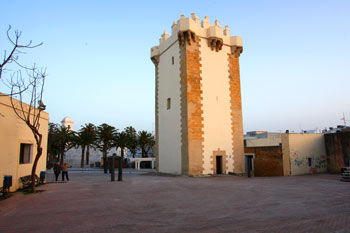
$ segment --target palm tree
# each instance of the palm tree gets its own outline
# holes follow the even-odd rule
[[[85,167],[84,166],[84,160],[85,150],[87,143],[87,135],[85,131],[80,130],[79,132],[75,133],[74,141],[74,145],[76,148],[80,146],[81,148],[82,153],[81,156],[81,168]]]
[[[154,147],[155,143],[154,138],[152,134],[146,131],[139,131],[137,136],[138,145],[140,148],[142,152],[142,158],[148,157],[148,155],[147,155],[151,148],[152,149]]]
[[[137,133],[135,129],[131,126],[124,128],[124,132],[128,135],[128,146],[127,146],[129,150],[133,156],[134,159],[137,151]]]
[[[117,150],[119,146],[121,150],[121,156],[123,160],[124,158],[124,149],[128,147],[130,139],[129,140],[129,135],[125,132],[124,131],[119,133],[120,132],[115,133],[114,138],[114,146],[115,146]]]
[[[80,129],[80,132],[84,132],[85,134],[85,142],[87,150],[86,151],[86,165],[89,165],[89,154],[90,156],[89,150],[91,146],[95,145],[96,139],[96,126],[91,123],[88,123]]]
[[[98,147],[103,153],[104,173],[107,173],[107,154],[108,150],[112,147],[113,143],[113,136],[116,131],[115,127],[109,125],[104,123],[97,127],[97,143]]]
[[[58,126],[56,132],[56,138],[57,136],[56,147],[57,145],[59,152],[61,165],[64,161],[64,153],[73,147],[74,133],[69,127],[62,126]]]
[[[48,136],[48,140],[47,153],[48,154],[47,158],[47,162],[48,167],[51,161],[55,161],[57,156],[59,156],[59,148],[57,144],[58,137],[57,136],[58,127],[60,127],[57,124],[49,122]],[[49,166],[48,168],[50,168]]]

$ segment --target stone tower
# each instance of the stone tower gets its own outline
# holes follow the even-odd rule
[[[151,49],[151,59],[155,66],[155,97],[156,147],[157,167],[159,172],[188,175],[225,174],[229,172],[239,173],[244,172],[244,157],[242,117],[239,67],[239,57],[242,52],[242,38],[237,36],[231,36],[227,25],[224,30],[217,19],[213,25],[206,16],[202,21],[193,13],[191,18],[185,18],[182,14],[178,21],[173,23],[171,36],[165,31],[160,39],[159,44]]]
[[[62,126],[64,126],[70,129],[71,130],[73,130],[74,123],[72,119],[69,117],[65,117],[61,122]]]

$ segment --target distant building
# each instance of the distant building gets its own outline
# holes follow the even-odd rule
[[[244,139],[250,139],[267,138],[272,139],[276,138],[280,138],[281,137],[281,133],[270,132],[264,131],[251,131],[249,132],[248,132],[244,135]]]
[[[284,176],[308,174],[327,172],[327,160],[325,148],[325,143],[323,134],[291,133],[273,133],[263,132],[257,134],[255,138],[251,136],[245,140],[245,148],[246,164],[251,160],[253,167],[254,176]],[[247,135],[252,135],[251,133]]]
[[[319,134],[324,133],[322,132],[323,131],[317,128],[316,129],[308,130],[304,130],[300,133],[316,134],[314,133]]]
[[[0,186],[2,187],[3,177],[8,175],[12,176],[12,186],[10,191],[15,191],[22,186],[20,179],[20,177],[31,175],[31,171],[36,154],[36,142],[32,132],[24,122],[20,119],[15,114],[10,101],[10,97],[6,96],[1,96],[0,99],[0,174],[1,182]],[[42,154],[38,162],[36,170],[36,174],[40,177],[40,171],[46,171],[47,149],[48,128],[49,114],[46,112],[41,112],[39,132],[43,135],[42,144]],[[28,105],[22,102],[25,110]],[[17,100],[13,101],[17,104],[21,102]]]
[[[75,168],[80,168],[81,166],[81,156],[82,152],[80,147],[78,148],[72,148],[65,153],[65,155],[64,160],[69,163],[68,164],[70,167]],[[92,147],[90,147],[90,151],[89,164],[86,165],[86,161],[84,158],[84,167],[86,168],[91,167],[95,167],[101,162],[103,155],[101,151]],[[114,153],[118,154],[118,153],[115,147],[112,147],[108,152],[108,156],[112,156]],[[126,150],[126,152],[124,155],[125,158],[133,158],[133,157],[129,150]],[[142,154],[141,150],[138,150],[135,156],[135,158],[141,158]],[[154,157],[153,150],[149,150],[148,157]]]
[[[61,122],[62,126],[66,126],[64,127],[71,129],[69,130],[74,130],[74,127],[73,129],[74,124],[73,120],[69,117],[65,117]]]
[[[325,134],[329,134],[348,131],[350,130],[350,126],[343,125],[339,125],[336,127],[329,127],[327,130],[327,128],[323,130],[324,135]]]
[[[202,21],[193,13],[191,17],[186,18],[182,15],[179,20],[173,23],[171,36],[166,32],[161,36],[159,45],[151,48],[151,59],[155,65],[155,82],[156,148],[157,166],[159,172],[190,175],[223,174],[230,172],[242,173],[244,169],[244,158],[243,135],[239,59],[242,49],[242,39],[238,36],[231,36],[227,25],[223,28],[217,19],[213,25],[206,16]]]

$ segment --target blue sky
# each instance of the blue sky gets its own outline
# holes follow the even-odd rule
[[[150,59],[150,48],[158,44],[159,37],[165,29],[169,32],[173,21],[178,19],[182,13],[187,17],[194,11],[201,20],[207,15],[212,23],[218,18],[221,25],[229,25],[232,35],[240,35],[243,39],[244,52],[240,57],[244,131],[261,130],[277,131],[321,128],[338,125],[343,112],[350,121],[350,79],[349,75],[350,59],[350,1],[190,1],[21,1],[3,1],[1,3],[0,26],[0,52],[10,48],[5,36],[9,23],[14,28],[22,31],[22,41],[44,42],[44,45],[25,54],[20,58],[27,64],[35,63],[39,66],[47,67],[48,77],[46,83],[44,100],[52,122],[59,122],[66,116],[70,116],[74,121],[76,130],[80,125],[90,122],[95,124],[108,123],[120,129],[132,124],[137,130],[154,130],[154,67]],[[1,86],[0,91],[6,91]]]

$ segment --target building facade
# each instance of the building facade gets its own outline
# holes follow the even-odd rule
[[[32,132],[24,122],[16,116],[11,104],[10,97],[6,96],[1,96],[0,99],[0,177],[3,182],[3,177],[8,175],[12,176],[12,186],[10,191],[15,191],[22,186],[20,179],[20,177],[31,175],[32,168],[36,153],[36,142]],[[40,177],[40,171],[46,171],[47,151],[48,125],[49,115],[47,112],[41,112],[39,132],[43,135],[42,142],[42,154],[38,162],[36,170],[36,174]],[[19,106],[20,101],[14,100],[15,106]],[[22,103],[25,110],[28,105]]]
[[[308,174],[321,173],[327,172],[327,160],[325,143],[323,134],[293,133],[265,133],[255,138],[250,138],[245,140],[245,148],[246,164],[250,158],[252,160],[253,168],[255,176],[284,176]]]
[[[243,135],[241,98],[240,87],[239,57],[242,52],[242,39],[237,36],[230,36],[230,31],[226,25],[224,30],[217,19],[213,25],[206,16],[202,21],[193,13],[190,18],[186,18],[182,15],[178,21],[173,23],[171,36],[166,32],[161,36],[159,45],[151,48],[151,59],[155,66],[155,96],[156,148],[157,168],[159,172],[188,175],[225,174],[229,172],[240,173],[244,171],[244,158]]]

